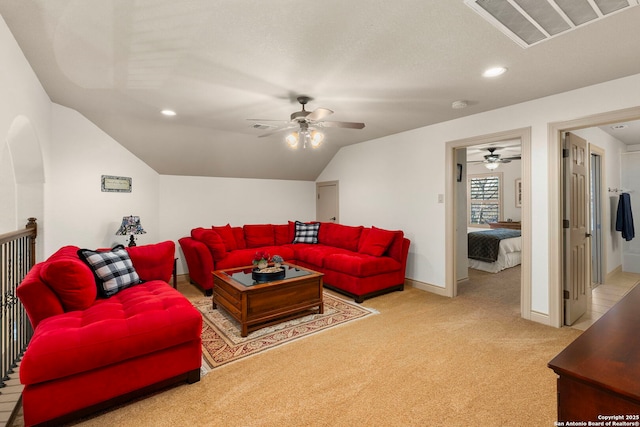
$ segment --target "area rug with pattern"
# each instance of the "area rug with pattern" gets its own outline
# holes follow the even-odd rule
[[[344,299],[325,291],[323,296],[324,300],[324,314],[311,314],[257,330],[252,332],[246,337],[240,337],[240,324],[222,309],[212,309],[211,298],[202,298],[192,303],[203,314],[202,346],[203,350],[203,361],[209,366],[203,366],[202,374],[206,375],[209,370],[293,341],[339,325],[377,313],[377,311]]]

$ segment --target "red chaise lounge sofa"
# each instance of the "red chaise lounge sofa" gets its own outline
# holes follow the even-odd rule
[[[94,272],[105,264],[90,266],[78,256],[79,247],[69,246],[61,248],[44,262],[36,264],[17,288],[17,294],[25,308],[34,331],[20,366],[20,379],[24,387],[22,398],[25,425],[56,425],[129,400],[134,397],[180,382],[196,383],[200,378],[202,316],[182,294],[168,284],[173,271],[175,243],[168,241],[158,244],[99,251],[83,251],[83,256],[99,253],[117,260],[116,266],[124,265],[127,271],[115,281],[99,272],[104,281],[97,280]],[[119,279],[125,276],[130,283]]]
[[[373,227],[351,226],[327,222],[306,223],[289,221],[288,224],[257,224],[234,227],[228,225],[193,229],[190,236],[178,240],[188,267],[190,280],[210,295],[213,284],[212,271],[251,265],[256,252],[264,251],[271,255],[280,255],[286,261],[323,273],[324,286],[351,297],[359,303],[370,297],[393,291],[404,289],[405,272],[410,240],[404,237],[403,231],[391,231]]]

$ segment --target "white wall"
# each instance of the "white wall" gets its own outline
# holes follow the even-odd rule
[[[604,169],[605,173],[602,184],[603,188],[621,188],[621,153],[625,152],[627,148],[625,144],[603,131],[597,127],[592,128],[576,130],[572,132],[590,143],[595,145],[605,151],[604,160]],[[603,209],[607,209],[608,219],[608,224],[602,224],[602,232],[604,239],[604,248],[606,252],[606,257],[605,275],[613,271],[622,264],[622,239],[620,233],[615,230],[615,223],[619,194],[607,192],[607,198],[606,203],[603,203]]]
[[[39,220],[38,258],[42,258],[42,245],[46,238],[44,234],[45,228],[43,222],[44,218],[42,189],[44,176],[42,158],[32,160],[39,170],[17,176],[14,167],[15,162],[22,163],[19,143],[27,141],[30,148],[34,147],[39,151],[48,151],[50,145],[51,103],[48,97],[1,16],[0,19],[0,62],[2,69],[0,76],[0,166],[3,170],[0,174],[0,192],[2,208],[0,210],[0,233],[22,228],[26,225],[28,217],[33,216]],[[17,190],[18,185],[24,185],[24,189],[28,194],[21,199]],[[38,175],[38,183],[31,179],[25,182],[19,179]]]
[[[141,237],[141,243],[158,240],[158,174],[75,111],[52,103],[45,92],[4,21],[0,19],[0,62],[4,71],[0,74],[0,166],[16,168],[11,172],[4,171],[0,176],[3,200],[3,217],[14,216],[7,221],[1,221],[4,227],[15,229],[24,227],[30,215],[38,219],[37,259],[41,260],[63,245],[72,244],[89,247],[109,246],[118,240],[114,234],[122,216],[134,213],[142,216],[151,233]],[[101,193],[100,186],[100,174],[133,176],[133,193]]]
[[[319,177],[319,181],[340,180],[340,214],[346,223],[372,223],[380,227],[401,228],[412,242],[406,274],[411,279],[441,287],[445,287],[445,205],[437,203],[437,193],[445,193],[445,145],[447,141],[457,140],[525,127],[532,128],[531,154],[532,168],[531,198],[532,212],[532,311],[549,314],[549,262],[548,145],[548,123],[565,121],[605,112],[637,106],[640,102],[640,74],[573,91],[414,130],[342,148]]]
[[[16,187],[15,176],[12,159],[7,142],[0,143],[0,234],[16,230],[19,227],[17,223],[16,195]]]
[[[53,103],[52,138],[53,149],[46,158],[50,166],[47,178],[45,202],[47,236],[46,253],[50,253],[62,246],[70,244],[88,248],[109,247],[117,243],[127,244],[128,237],[115,235],[123,216],[136,215],[140,217],[147,234],[138,236],[138,244],[156,242],[160,233],[158,216],[159,208],[159,175],[152,169],[76,111]],[[132,177],[132,193],[101,192],[101,175]]]
[[[189,235],[192,228],[224,225],[241,226],[245,224],[260,224],[264,223],[283,224],[290,220],[306,221],[315,219],[315,183],[306,181],[267,180],[176,176],[162,175],[160,179],[160,203],[159,216],[160,240],[174,240],[178,246],[178,239]],[[179,248],[177,248],[178,266],[178,274],[186,272],[186,264]]]
[[[634,151],[621,154],[621,187],[629,192],[632,212],[632,216],[635,215],[634,227],[637,233],[633,239],[629,241],[622,239],[623,265],[623,271],[627,272],[640,273],[640,228],[639,224],[640,214],[640,152]],[[619,236],[622,232],[617,232]]]

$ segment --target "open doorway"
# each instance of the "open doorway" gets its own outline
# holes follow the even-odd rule
[[[573,307],[573,289],[565,289],[564,302],[565,325],[584,331],[602,316],[640,280],[640,274],[635,274],[624,262],[626,251],[622,249],[625,244],[615,226],[618,200],[621,192],[629,192],[633,198],[634,186],[625,178],[637,168],[629,169],[624,160],[632,156],[638,156],[640,151],[633,151],[632,147],[637,140],[633,138],[627,139],[610,130],[619,126],[594,127],[576,130],[567,135],[580,134],[587,143],[590,175],[588,179],[590,192],[584,205],[589,205],[589,223],[588,234],[590,238],[588,245],[591,252],[588,265],[581,271],[579,263],[568,263],[567,273],[583,275],[585,279],[584,309],[576,316],[572,316]],[[575,196],[570,193],[563,198],[575,200]]]
[[[565,242],[563,224],[563,207],[565,199],[571,196],[564,194],[561,186],[563,170],[562,155],[562,137],[565,132],[572,132],[589,141],[591,147],[589,159],[600,163],[600,170],[589,168],[590,173],[600,173],[600,189],[595,196],[600,196],[601,216],[601,236],[602,252],[584,266],[583,274],[596,277],[592,268],[594,261],[602,266],[600,274],[604,283],[613,273],[622,272],[622,244],[618,243],[619,239],[615,231],[615,212],[618,194],[609,190],[619,188],[621,183],[620,162],[621,154],[627,150],[621,142],[610,142],[613,138],[608,132],[613,124],[640,120],[640,107],[628,109],[600,114],[565,122],[553,123],[549,125],[549,201],[550,223],[549,271],[550,295],[550,324],[559,327],[565,324],[565,307],[563,279],[568,268],[575,269],[575,265],[567,263],[561,256]],[[592,206],[589,214],[597,215]],[[590,250],[594,250],[593,241]],[[590,226],[594,228],[594,220]]]
[[[466,233],[462,232],[465,228],[460,226],[457,238],[462,244],[467,243],[467,252],[464,256],[461,250],[460,257],[468,257],[466,265],[458,260],[460,271],[458,278],[457,295],[473,298],[480,302],[491,303],[516,317],[520,317],[522,240],[521,231],[521,180],[522,176],[521,157],[521,140],[517,139],[498,141],[456,149],[456,152],[466,151],[465,161],[466,179],[461,185],[456,186],[460,193],[456,197],[458,211],[465,211],[466,215],[455,213],[465,220]]]
[[[532,315],[531,306],[531,280],[530,219],[531,211],[529,190],[530,186],[530,127],[454,141],[447,142],[447,196],[445,204],[446,216],[446,237],[447,264],[445,282],[446,295],[453,297],[457,295],[459,282],[468,279],[468,257],[467,236],[468,230],[466,188],[467,184],[468,166],[465,162],[462,168],[458,167],[462,158],[466,159],[466,151],[479,147],[509,141],[519,141],[521,149],[520,176],[518,183],[519,195],[517,200],[520,205],[521,213],[521,234],[522,240],[519,279],[519,293],[520,299],[519,312],[522,317],[530,319]],[[513,185],[515,194],[516,182],[515,178]],[[516,198],[514,193],[513,202],[515,206]],[[466,194],[461,197],[461,191]],[[508,218],[504,217],[499,219],[505,220]],[[486,228],[491,228],[487,223]]]

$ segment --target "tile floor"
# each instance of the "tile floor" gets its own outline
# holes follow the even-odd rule
[[[581,330],[585,330],[597,320],[634,287],[640,280],[640,274],[623,272],[618,272],[607,279],[606,283],[598,286],[592,290],[592,294],[591,303],[586,312],[572,327]]]

